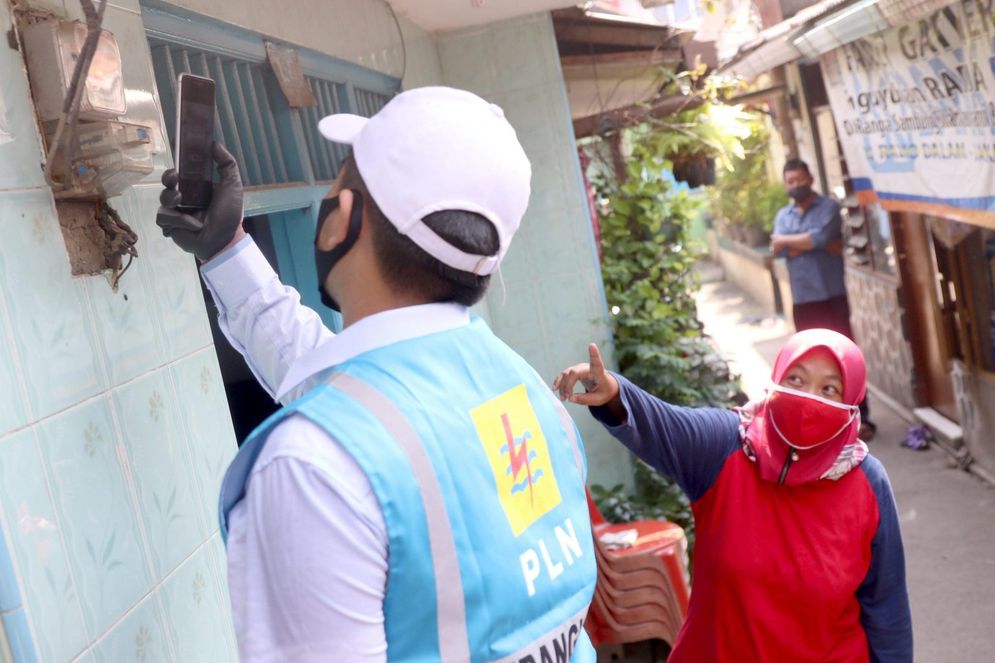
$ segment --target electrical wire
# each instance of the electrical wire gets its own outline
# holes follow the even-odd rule
[[[95,216],[99,226],[104,231],[106,238],[104,252],[105,263],[112,271],[111,282],[112,290],[116,292],[121,278],[129,269],[138,253],[136,247],[138,236],[106,200],[102,200],[97,204]],[[128,255],[129,259],[126,265],[121,269],[121,259],[124,255]]]
[[[384,0],[389,10],[397,28],[402,52],[402,69],[398,86],[398,91],[400,93],[407,70],[407,57],[406,44],[400,22],[397,14],[393,7],[388,0]]]
[[[101,31],[104,13],[108,0],[102,0],[98,10],[90,0],[79,0],[87,21],[87,35],[72,75],[60,118],[47,155],[45,171],[46,180],[53,190],[63,190],[67,188],[72,175],[72,153],[71,144],[79,113],[86,77],[95,54]],[[66,161],[64,179],[62,184],[54,182],[52,171],[55,156],[62,142],[64,133],[68,137],[66,141],[65,154]]]

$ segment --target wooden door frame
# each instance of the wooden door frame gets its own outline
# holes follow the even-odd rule
[[[924,219],[919,214],[903,213],[891,213],[891,220],[901,286],[901,295],[903,332],[911,347],[914,369],[913,392],[917,405],[932,407],[949,419],[958,420],[952,380],[950,376],[951,345],[937,298],[936,273],[929,232]],[[942,366],[941,375],[930,366]],[[943,384],[935,384],[933,380],[944,380]]]

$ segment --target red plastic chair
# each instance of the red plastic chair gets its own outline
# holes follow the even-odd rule
[[[588,491],[588,503],[595,541],[595,551],[598,568],[598,584],[585,626],[594,644],[624,644],[649,640],[661,640],[673,644],[687,611],[689,592],[686,568],[686,540],[682,529],[675,524],[663,521],[647,521],[618,525],[607,524]],[[635,544],[623,549],[609,550],[601,543],[600,537],[607,533],[635,529],[637,533]]]

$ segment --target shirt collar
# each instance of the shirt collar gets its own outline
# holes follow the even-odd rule
[[[303,386],[311,388],[310,379],[329,369],[361,354],[402,341],[457,328],[468,324],[470,319],[467,307],[452,303],[428,304],[392,309],[365,317],[344,330],[325,343],[295,360],[277,390],[276,397],[283,402],[285,396]]]

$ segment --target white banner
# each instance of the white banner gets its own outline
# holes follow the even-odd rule
[[[864,203],[877,198],[886,209],[928,213],[988,224],[995,223],[995,0],[959,0],[926,18],[858,40],[823,56],[822,69],[838,133],[857,194]]]

